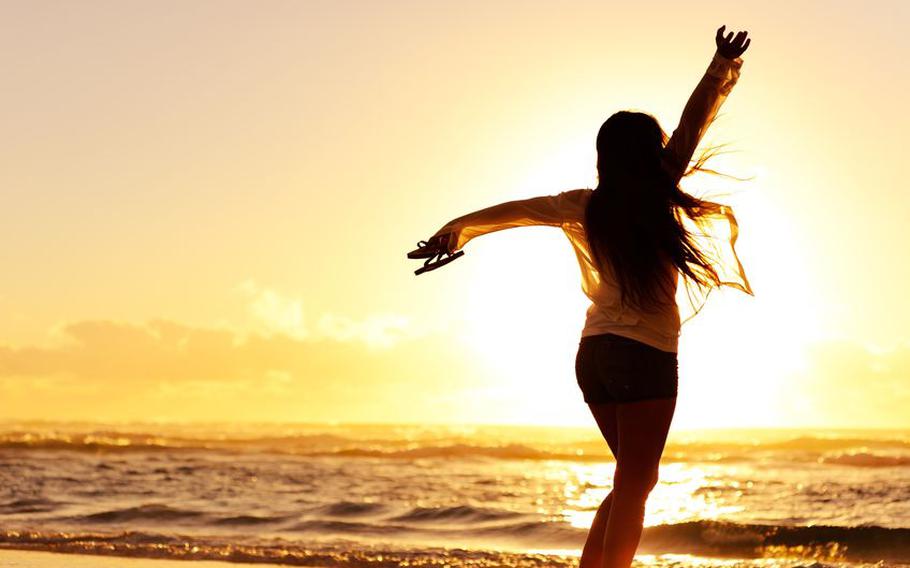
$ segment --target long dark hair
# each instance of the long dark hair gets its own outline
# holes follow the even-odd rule
[[[665,155],[668,137],[654,117],[643,112],[619,111],[608,118],[599,130],[596,140],[598,183],[586,208],[584,226],[595,263],[600,271],[610,269],[619,283],[622,303],[650,311],[660,304],[674,301],[671,265],[694,285],[708,289],[721,284],[721,278],[712,263],[710,253],[699,249],[693,235],[684,224],[684,216],[701,228],[702,221],[710,216],[723,215],[728,209],[722,204],[692,196],[679,188],[678,181],[663,165],[666,159],[672,164],[680,162],[678,157]],[[678,165],[683,176],[698,170],[719,173],[703,167],[708,158],[719,153],[716,147],[703,152],[694,165],[686,169],[684,164]]]

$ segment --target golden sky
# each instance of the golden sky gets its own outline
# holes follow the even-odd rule
[[[662,3],[481,1],[123,2],[9,2],[0,9],[3,80],[0,233],[0,311],[0,419],[370,421],[590,424],[575,381],[573,360],[587,304],[567,239],[553,228],[520,228],[471,241],[462,260],[419,278],[404,254],[451,218],[501,201],[594,186],[594,136],[603,120],[620,108],[649,111],[669,133],[713,53],[715,28],[748,29],[752,37],[739,81],[704,142],[730,143],[737,152],[716,158],[713,166],[751,181],[696,176],[683,182],[691,190],[729,191],[742,228],[738,248],[756,297],[729,290],[716,295],[681,334],[678,427],[785,426],[910,426],[910,304],[907,300],[910,188],[905,178],[910,4],[902,0],[863,2]]]

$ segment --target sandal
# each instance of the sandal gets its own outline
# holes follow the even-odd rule
[[[439,235],[433,237],[427,241],[418,241],[418,248],[408,253],[407,256],[410,259],[426,259],[424,266],[414,272],[417,275],[436,269],[464,255],[463,251],[450,252],[448,249],[448,235]]]
[[[417,249],[411,251],[406,255],[410,259],[418,259],[431,258],[445,251],[446,249],[443,244],[442,236],[436,236],[429,239],[429,241],[419,241]]]
[[[457,251],[453,253],[445,251],[440,253],[433,258],[428,258],[425,262],[423,266],[415,271],[415,275],[419,275],[426,272],[434,270],[449,263],[458,258],[464,255],[464,251]]]

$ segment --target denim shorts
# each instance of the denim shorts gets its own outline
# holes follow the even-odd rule
[[[678,391],[678,362],[676,353],[665,351],[636,340],[615,334],[608,333],[581,337],[575,365],[577,381],[586,403],[592,404],[605,403],[622,403],[654,399],[675,398]]]

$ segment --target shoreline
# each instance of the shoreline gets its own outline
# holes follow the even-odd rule
[[[155,558],[79,552],[56,552],[28,549],[0,548],[0,568],[186,568],[190,566],[197,568],[285,568],[289,563],[276,564],[265,560],[248,562],[242,561],[201,559],[193,557],[177,558]],[[313,558],[301,558],[291,564],[313,568],[336,568],[340,566],[378,566],[389,568],[403,566],[440,568],[541,568],[557,566],[577,567],[577,557],[569,564],[562,563],[568,558],[543,554],[509,555],[498,558],[479,558],[462,549],[453,549],[443,559],[440,554],[432,554],[420,559],[407,559],[395,556],[384,558],[380,556],[363,563],[357,561],[338,564],[331,562],[320,562]],[[789,557],[743,558],[722,558],[695,556],[683,554],[643,554],[637,555],[632,567],[641,568],[858,568],[906,567],[910,564],[896,563],[860,563],[837,560],[822,561]]]
[[[127,565],[131,568],[186,568],[189,560],[198,568],[220,568],[239,567],[278,568],[282,565],[267,563],[245,563],[229,561],[210,560],[150,558],[107,554],[95,554],[76,552],[55,552],[26,549],[0,548],[0,568],[117,568]]]

